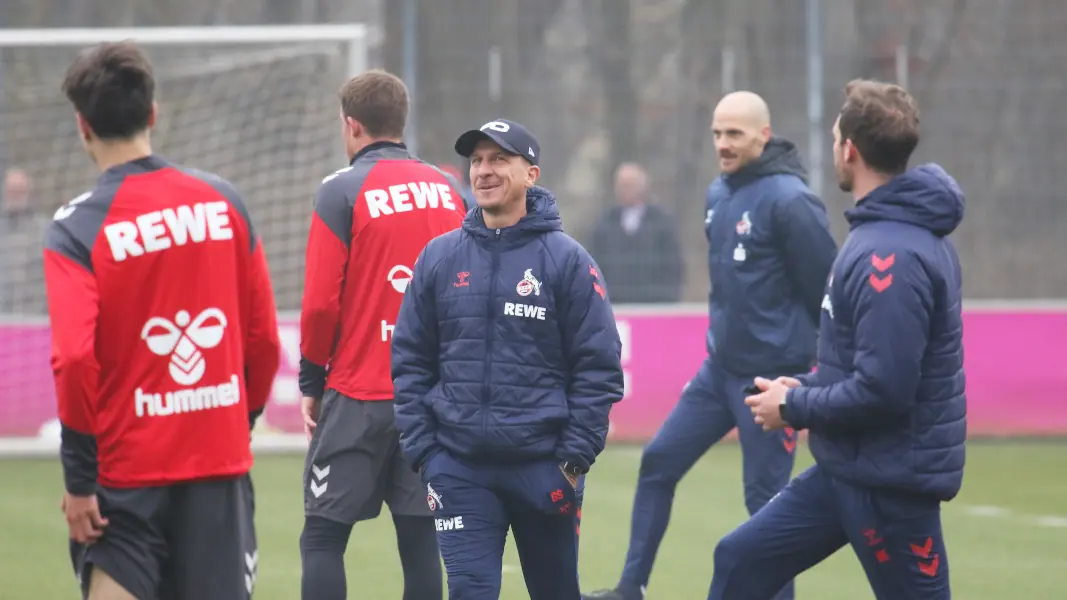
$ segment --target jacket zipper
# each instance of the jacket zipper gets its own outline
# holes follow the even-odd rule
[[[735,247],[735,238],[729,234],[734,223],[731,210],[734,191],[730,190],[728,194],[718,205],[715,210],[720,220],[711,223],[711,238],[716,241],[713,246],[709,240],[709,248],[713,248],[709,260],[717,264],[719,272],[722,276],[718,282],[712,282],[713,287],[720,290],[719,298],[724,310],[729,311],[735,305],[734,296],[737,292],[735,268],[732,254]],[[721,339],[715,339],[716,352],[720,357],[726,342],[736,337],[732,335],[733,321],[727,323]],[[731,281],[721,281],[727,278]]]
[[[490,285],[487,303],[488,322],[487,331],[487,342],[485,362],[485,371],[483,380],[482,403],[482,440],[488,439],[488,413],[490,401],[490,367],[493,345],[495,326],[495,317],[494,302],[500,258],[499,244],[501,237],[501,231],[498,227],[494,232],[490,279]]]

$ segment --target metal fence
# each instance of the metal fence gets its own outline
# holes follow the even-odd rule
[[[969,199],[964,224],[954,236],[963,258],[967,298],[1067,299],[1067,261],[1060,259],[1067,241],[1067,207],[1061,198],[1067,154],[1062,108],[1067,102],[1067,5],[1057,0],[368,0],[169,0],[109,2],[102,12],[89,12],[79,0],[16,0],[0,6],[0,26],[88,26],[361,21],[372,27],[372,62],[408,77],[415,95],[411,141],[425,159],[464,167],[450,149],[458,131],[502,115],[527,123],[542,143],[543,182],[559,195],[566,230],[586,243],[615,201],[612,178],[618,164],[632,160],[648,171],[651,198],[671,217],[670,227],[685,264],[685,285],[676,300],[701,301],[708,286],[701,216],[704,187],[717,174],[709,132],[710,112],[721,95],[732,89],[751,89],[769,100],[775,134],[796,141],[830,212],[839,240],[846,234],[841,214],[852,201],[833,183],[829,133],[847,80],[859,76],[902,81],[917,97],[922,113],[922,141],[915,161],[937,161],[959,180]],[[282,308],[299,306],[303,227],[287,226],[271,246],[275,283]],[[9,137],[19,116],[9,98],[35,74],[20,69],[18,53],[1,53],[5,104],[0,106],[0,140],[7,167],[26,160]],[[260,202],[288,202],[304,210],[317,182],[342,156],[301,164],[307,187],[292,186],[292,200],[275,197]],[[46,215],[67,198],[48,187],[49,174],[36,165],[27,165],[39,181],[33,209]],[[650,252],[638,256],[621,285],[640,285],[657,266]],[[26,282],[21,311],[41,311],[37,284]],[[234,158],[218,155],[217,164],[197,164],[236,178],[256,178],[256,173],[226,173]],[[338,148],[331,125],[320,128],[323,148]],[[253,205],[253,214],[280,215],[292,223],[293,213]],[[28,244],[5,252],[35,255],[40,249]],[[283,149],[291,140],[281,135],[269,143]],[[282,97],[284,90],[262,89],[266,97]],[[71,135],[52,144],[77,146]],[[70,119],[59,107],[54,119]]]

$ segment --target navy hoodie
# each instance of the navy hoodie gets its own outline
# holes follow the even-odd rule
[[[836,253],[836,245],[830,233],[825,207],[806,185],[806,174],[793,143],[772,137],[759,159],[733,174],[721,176],[708,189],[705,210],[705,232],[709,243],[708,258],[711,291],[709,295],[710,326],[707,338],[708,354],[718,366],[735,375],[744,376],[788,374],[810,369],[815,359],[820,305],[827,276]]]
[[[783,414],[788,423],[798,429],[810,429],[810,447],[818,465],[832,475],[862,485],[903,490],[950,500],[960,491],[965,460],[966,406],[962,340],[962,288],[960,264],[955,247],[947,237],[960,225],[964,212],[964,195],[956,183],[939,165],[927,164],[909,170],[876,189],[845,214],[851,231],[834,265],[824,298],[817,372],[801,378],[805,385],[789,392]]]

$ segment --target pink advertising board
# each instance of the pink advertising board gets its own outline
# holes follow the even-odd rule
[[[965,360],[968,380],[969,430],[972,435],[1067,435],[1067,308],[1055,309],[968,309],[965,315]],[[635,310],[617,309],[620,334],[623,339],[627,389],[626,398],[611,411],[611,436],[617,440],[644,441],[654,434],[705,357],[704,340],[708,319],[699,309]],[[54,426],[55,410],[54,390],[49,363],[50,335],[46,322],[0,321],[0,437],[34,436]],[[270,430],[287,433],[301,433],[296,378],[299,359],[298,320],[292,315],[283,315],[280,326],[283,349],[281,367],[263,425]]]

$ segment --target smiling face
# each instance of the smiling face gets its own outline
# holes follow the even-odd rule
[[[539,167],[532,165],[522,157],[508,152],[491,140],[486,139],[478,142],[470,156],[470,177],[473,194],[478,205],[485,211],[490,213],[507,211],[510,207],[525,202],[527,189],[535,184],[539,175]]]

